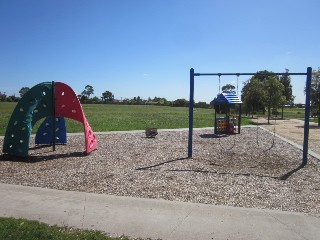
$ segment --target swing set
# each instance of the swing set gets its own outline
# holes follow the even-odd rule
[[[291,75],[306,76],[306,83],[305,92],[306,96],[305,103],[304,131],[303,152],[303,160],[302,165],[306,165],[308,160],[308,149],[309,127],[310,105],[311,77],[312,79],[312,68],[308,66],[307,72],[303,73],[251,73],[195,73],[193,68],[190,69],[190,87],[189,110],[189,124],[188,147],[188,158],[192,158],[192,154],[193,150],[192,148],[193,138],[193,122],[194,100],[194,80],[195,76],[219,76],[219,92],[220,90],[220,76],[237,76],[237,80],[240,75],[247,76],[252,76],[256,75],[265,76]],[[221,128],[228,133],[235,133],[234,126],[230,132],[230,119],[232,122],[235,117],[230,117],[230,111],[228,116],[226,114],[226,120],[225,124],[226,128]],[[228,104],[232,104],[232,101],[228,101],[228,95],[222,93],[218,96],[221,96],[221,102]],[[241,115],[241,110],[239,110],[238,123],[238,133],[240,133]],[[215,133],[217,132],[218,126],[217,118],[215,115]],[[241,100],[239,99],[240,102],[235,103],[242,104]],[[232,97],[237,97],[234,93]],[[238,82],[237,84],[237,90],[238,88]]]

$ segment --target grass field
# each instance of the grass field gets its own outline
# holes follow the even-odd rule
[[[98,104],[84,104],[83,106],[85,114],[94,132],[114,131],[137,130],[143,130],[150,127],[161,129],[188,128],[188,108],[184,107],[153,106],[139,105],[120,105]],[[199,108],[194,110],[194,128],[213,127],[214,110],[210,109],[203,109]],[[4,135],[10,117],[17,103],[0,102],[0,135]],[[294,108],[286,108],[284,111],[284,118],[293,118],[304,119],[304,109]],[[67,131],[70,133],[83,131],[83,127],[80,123],[70,119],[66,119]],[[242,121],[242,125],[247,125],[253,122],[249,119],[243,116]],[[39,121],[33,129],[34,134],[40,123]],[[312,122],[317,122],[317,119],[311,119]]]
[[[96,104],[85,104],[83,106],[85,114],[94,132],[113,131],[136,130],[143,130],[149,127],[163,129],[188,128],[188,108],[182,107],[153,106],[137,105],[118,105]],[[214,113],[212,109],[195,109],[194,114],[194,128],[205,127],[212,127],[213,123]],[[0,102],[0,135],[4,135],[10,117],[16,104],[14,103]],[[83,130],[82,124],[73,120],[66,119],[67,129],[68,132],[82,132]],[[244,118],[242,122],[243,125],[249,124],[250,120]],[[34,127],[34,133],[39,124]]]

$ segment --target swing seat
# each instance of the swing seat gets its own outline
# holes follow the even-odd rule
[[[235,134],[236,133],[236,129],[234,125],[232,124],[231,123],[228,127],[227,132],[229,134]]]

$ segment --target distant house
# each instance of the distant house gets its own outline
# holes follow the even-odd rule
[[[305,108],[305,104],[299,103],[294,105],[298,108]]]
[[[124,101],[122,100],[115,99],[114,98],[113,103],[122,103]]]

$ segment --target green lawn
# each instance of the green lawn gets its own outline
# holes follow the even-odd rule
[[[306,109],[300,108],[285,108],[284,111],[284,118],[292,118],[290,119],[294,118],[299,119],[304,118],[305,110]],[[281,109],[279,109],[280,114],[279,114],[281,117]]]
[[[109,237],[101,232],[97,231],[81,230],[65,227],[50,226],[46,224],[36,221],[32,221],[24,219],[4,218],[0,218],[0,239],[7,240],[129,240],[129,238],[124,236],[118,237]]]
[[[142,130],[150,127],[154,127],[160,129],[188,128],[188,117],[189,113],[188,108],[182,107],[153,106],[137,105],[119,105],[97,104],[83,104],[84,111],[90,125],[95,132],[110,131],[137,130]],[[214,110],[210,109],[194,109],[194,128],[203,127],[213,127]],[[16,104],[12,103],[0,102],[0,135],[4,135],[9,119]],[[67,124],[67,132],[82,132],[83,128],[80,123],[66,118]],[[243,118],[242,125],[250,124],[250,120]],[[39,124],[34,127],[34,133]]]

